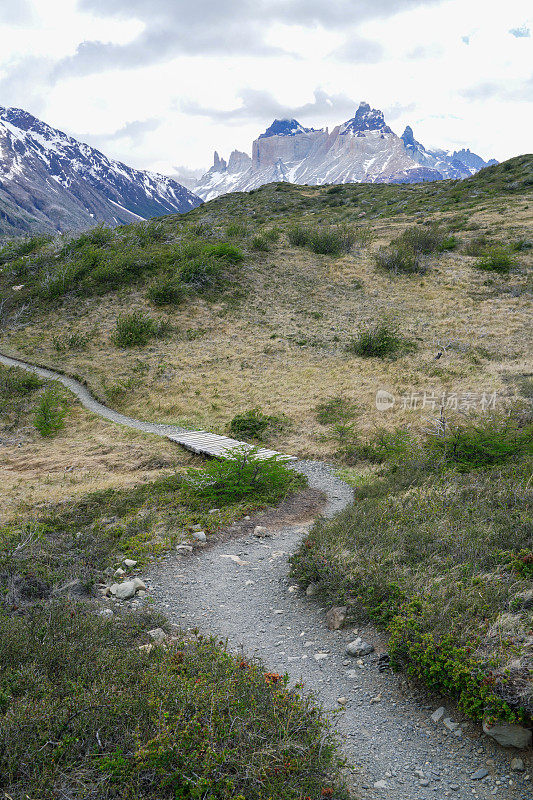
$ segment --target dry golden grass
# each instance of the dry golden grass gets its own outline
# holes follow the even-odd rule
[[[17,515],[47,505],[77,499],[88,492],[110,488],[118,489],[151,480],[193,459],[168,440],[121,427],[99,418],[81,408],[79,404],[73,401],[65,420],[65,429],[52,439],[43,438],[30,425],[24,426],[17,442],[6,437],[0,447],[0,478],[3,490],[0,496],[0,524]]]
[[[410,278],[379,273],[371,256],[378,245],[388,242],[414,220],[395,218],[364,223],[374,229],[373,245],[336,259],[289,247],[284,237],[269,253],[251,254],[243,268],[247,294],[238,307],[196,299],[168,313],[151,308],[142,292],[124,292],[72,303],[0,341],[1,349],[84,376],[99,395],[113,398],[108,403],[134,416],[223,432],[235,413],[255,407],[269,414],[285,414],[292,424],[273,441],[278,448],[303,456],[327,455],[332,449],[314,415],[316,404],[340,393],[359,404],[358,422],[364,431],[377,427],[421,426],[423,416],[432,416],[431,408],[402,411],[400,402],[387,414],[375,409],[375,391],[381,387],[399,396],[412,392],[497,393],[500,402],[517,394],[513,377],[527,372],[530,356],[530,299],[525,287],[525,268],[532,265],[531,250],[516,254],[520,268],[506,276],[497,276],[475,269],[474,260],[457,251],[431,256],[428,274]],[[467,214],[480,229],[458,233],[461,240],[486,232],[504,242],[530,235],[533,211],[522,197],[489,202]],[[345,352],[345,345],[361,326],[386,318],[396,324],[403,335],[417,343],[417,351],[394,361],[358,358]],[[140,349],[118,350],[110,341],[117,315],[133,307],[169,321],[175,329],[171,336]],[[96,331],[86,351],[57,354],[52,343],[54,334]],[[457,343],[438,360],[439,344]],[[108,390],[122,383],[129,387],[120,396]],[[450,215],[432,214],[432,218],[446,220]],[[167,446],[156,442],[155,449]]]

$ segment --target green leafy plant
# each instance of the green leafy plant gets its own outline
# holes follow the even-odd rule
[[[258,449],[242,446],[230,451],[223,459],[210,461],[203,470],[188,470],[187,487],[190,494],[209,504],[240,502],[252,497],[265,502],[276,502],[296,487],[303,485],[301,477],[288,468],[282,457],[274,456],[267,458],[259,458]]]
[[[283,427],[283,420],[277,416],[263,414],[260,410],[256,408],[235,415],[231,421],[228,430],[231,435],[241,438],[262,441],[267,433],[278,431]]]
[[[119,348],[140,347],[145,346],[152,338],[164,336],[168,330],[168,325],[162,322],[158,322],[140,312],[134,312],[120,316],[117,320],[115,329],[112,339]]]
[[[347,352],[356,355],[367,358],[395,358],[412,351],[415,349],[414,343],[400,336],[394,327],[387,323],[376,323],[374,326],[361,329],[356,338],[352,339],[346,347]]]
[[[169,278],[162,278],[150,286],[147,293],[147,297],[155,306],[174,305],[179,305],[185,298],[185,292],[184,288],[174,276]]]
[[[35,413],[34,422],[35,427],[43,437],[51,437],[64,428],[64,422],[66,411],[63,400],[56,389],[52,388],[47,388],[40,396]]]
[[[508,248],[502,247],[494,246],[487,249],[475,266],[479,269],[492,272],[506,273],[510,270],[514,263],[513,257]]]

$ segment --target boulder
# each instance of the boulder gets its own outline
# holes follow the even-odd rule
[[[264,538],[272,536],[271,535],[271,534],[267,528],[263,526],[256,526],[254,529],[253,533],[254,537],[260,538]]]
[[[347,654],[353,657],[358,657],[367,655],[374,651],[374,647],[370,644],[364,641],[361,637],[357,637],[355,640],[347,644],[346,649]]]
[[[136,588],[133,581],[126,581],[119,584],[113,584],[110,588],[111,593],[115,596],[120,600],[125,600],[129,599],[134,596],[136,592]]]
[[[156,628],[148,631],[148,635],[157,645],[162,643],[167,639],[167,635],[163,629],[160,628]]]
[[[206,535],[204,531],[197,531],[192,533],[193,538],[197,541],[203,543],[207,541],[207,539]]]
[[[339,630],[343,626],[346,619],[347,611],[347,606],[341,607],[332,607],[326,614],[326,619],[327,625],[330,630]]]
[[[491,725],[485,721],[483,723],[483,730],[486,735],[496,740],[501,745],[505,747],[514,747],[522,749],[527,747],[531,744],[532,738],[532,731],[519,725],[502,723]]]
[[[135,560],[127,558],[128,559],[124,559],[123,563],[128,569],[132,569],[136,566],[138,562]]]

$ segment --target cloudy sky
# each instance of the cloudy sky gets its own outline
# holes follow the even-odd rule
[[[333,126],[351,117],[361,99],[384,111],[389,124],[399,134],[408,123],[425,146],[469,147],[484,157],[504,158],[533,150],[533,17],[531,0],[506,0],[500,4],[483,0],[0,0],[0,105],[22,107],[51,124],[136,167],[154,169],[169,174],[184,166],[196,170],[210,165],[215,147],[226,158],[232,148],[251,151],[251,141],[276,117],[294,116],[306,126]]]

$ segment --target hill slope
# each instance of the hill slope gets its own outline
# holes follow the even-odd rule
[[[152,172],[137,170],[110,159],[96,149],[78,141],[41,121],[21,109],[0,107],[0,234],[32,231],[51,232],[86,229],[99,222],[113,226],[167,213],[186,212],[200,204],[200,199],[173,179]]]

